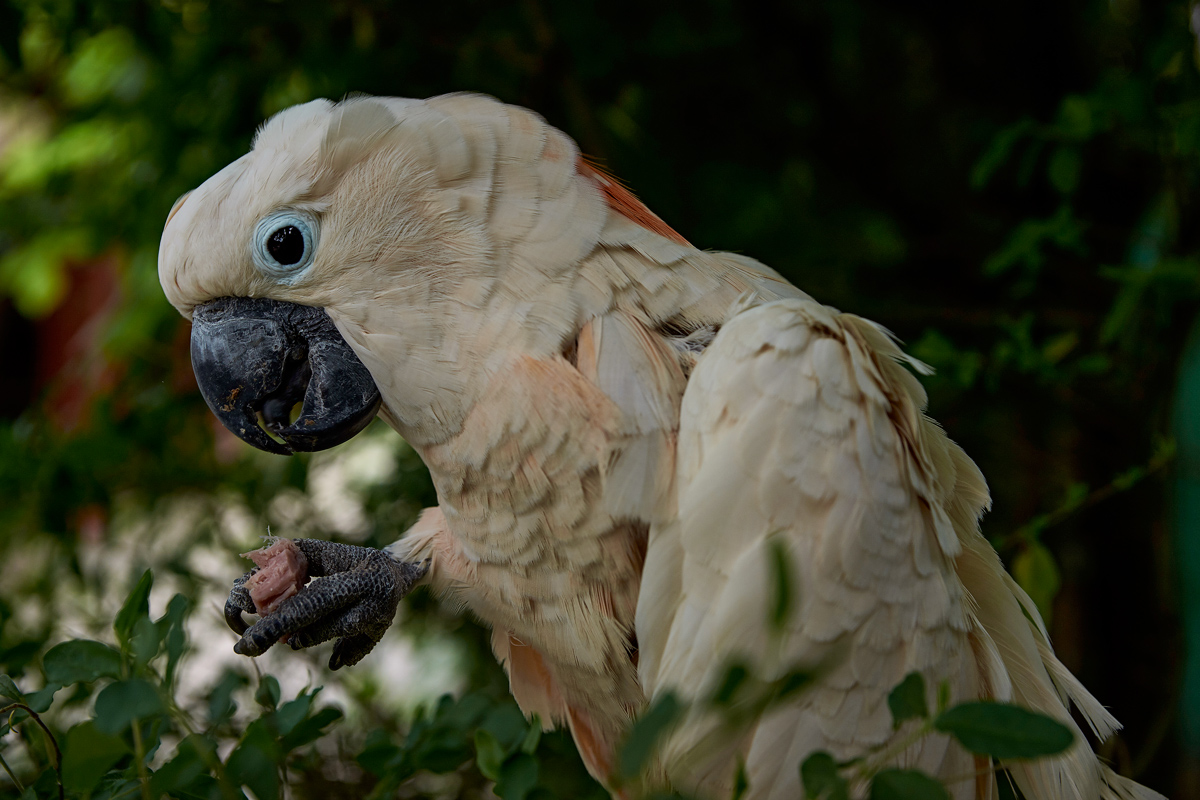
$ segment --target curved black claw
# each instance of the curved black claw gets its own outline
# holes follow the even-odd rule
[[[306,648],[332,639],[338,639],[329,663],[331,670],[355,664],[374,648],[393,621],[399,602],[427,572],[428,564],[399,562],[381,550],[316,540],[293,539],[308,559],[309,575],[315,578],[301,591],[283,602],[276,611],[243,631],[233,650],[239,654],[257,657],[286,636],[292,649]],[[236,583],[226,607],[226,618],[232,626],[241,621],[242,600]]]
[[[248,590],[244,587],[247,580],[258,571],[257,566],[237,579],[234,583],[224,608],[224,616],[227,623],[232,630],[241,636],[249,627],[241,615],[242,612],[257,613]]]

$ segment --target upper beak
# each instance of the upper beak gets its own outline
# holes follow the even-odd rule
[[[225,297],[194,308],[190,354],[200,390],[213,413],[235,435],[257,448],[282,455],[329,448],[350,439],[374,419],[382,398],[368,370],[349,347],[324,309],[273,300]],[[303,401],[299,418],[289,425],[292,406]],[[259,424],[260,411],[266,427],[284,442],[271,439]]]

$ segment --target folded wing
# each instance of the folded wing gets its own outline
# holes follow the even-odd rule
[[[979,470],[922,412],[926,396],[895,345],[877,326],[806,299],[785,299],[742,310],[726,324],[697,365],[683,399],[677,463],[678,514],[652,530],[637,613],[641,681],[651,698],[670,690],[692,699],[704,699],[735,660],[768,679],[799,666],[819,667],[823,675],[814,687],[731,732],[702,702],[694,705],[661,754],[665,776],[682,789],[727,797],[739,761],[744,764],[751,798],[801,797],[798,765],[813,751],[826,750],[839,760],[860,756],[895,737],[886,695],[912,670],[923,673],[933,707],[936,686],[948,682],[953,702],[981,697],[1020,702],[1075,726],[1067,709],[1072,699],[1096,732],[1106,736],[1117,724],[1055,658],[1034,610],[976,528],[989,499]],[[1102,767],[1077,729],[1077,744],[1060,758],[1010,765],[1015,781],[1028,798],[1155,797]],[[899,753],[893,763],[940,776],[957,798],[995,797],[993,766],[942,735],[933,735]],[[779,608],[779,553],[793,588],[786,608]]]

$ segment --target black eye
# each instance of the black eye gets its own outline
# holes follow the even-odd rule
[[[318,245],[319,221],[314,215],[306,211],[286,209],[268,215],[259,221],[254,230],[250,255],[258,269],[267,276],[290,286],[303,279],[313,262]]]
[[[298,263],[303,258],[305,251],[305,240],[301,231],[295,225],[286,225],[274,231],[270,236],[267,242],[267,249],[272,258],[282,265],[292,265]]]

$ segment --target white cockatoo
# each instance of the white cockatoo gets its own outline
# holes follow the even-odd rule
[[[1158,797],[1100,764],[1068,709],[1103,740],[1118,723],[1057,659],[1035,608],[976,527],[990,496],[977,466],[924,415],[925,395],[907,359],[879,325],[822,305],[750,257],[697,250],[609,177],[583,160],[574,141],[532,112],[478,95],[454,94],[425,100],[359,97],[335,104],[321,99],[286,110],[263,125],[251,150],[176,203],[167,220],[159,257],[160,281],[172,305],[193,321],[192,356],[200,386],[215,414],[240,438],[274,453],[321,449],[345,441],[378,414],[416,449],[432,474],[439,503],[385,553],[297,540],[317,579],[246,632],[236,649],[254,656],[288,633],[293,647],[337,638],[333,667],[361,659],[391,622],[400,596],[418,579],[486,622],[521,709],[569,729],[590,772],[611,787],[616,749],[636,715],[668,691],[692,703],[660,748],[649,779],[704,797],[727,797],[741,769],[751,798],[801,798],[800,762],[817,750],[847,760],[897,740],[886,697],[910,672],[920,672],[931,696],[945,684],[953,702],[987,697],[1017,703],[1060,720],[1075,733],[1075,745],[1057,757],[1004,764],[1029,800]],[[735,727],[702,701],[736,661],[767,680],[799,665],[820,665],[816,683]],[[938,733],[897,751],[892,763],[941,777],[955,798],[996,797],[994,765]],[[238,608],[251,609],[234,591],[230,623],[245,631]],[[779,590],[780,562],[791,570],[791,593]]]

